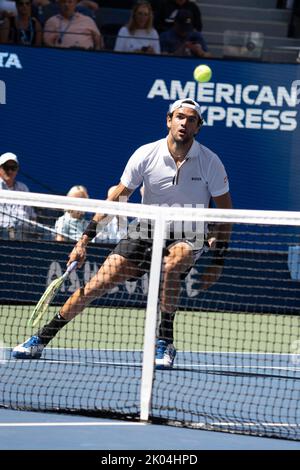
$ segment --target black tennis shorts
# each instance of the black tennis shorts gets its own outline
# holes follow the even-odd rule
[[[129,237],[125,239],[121,239],[114,249],[111,254],[117,254],[129,260],[136,265],[139,271],[137,277],[141,277],[145,272],[149,272],[150,268],[152,252],[152,239],[140,239],[142,238],[134,239]],[[163,250],[163,256],[167,256],[169,252],[168,247],[177,241],[173,239],[167,239],[165,242],[165,246]],[[200,256],[203,250],[194,250],[194,256],[195,260]],[[183,274],[183,278],[186,276],[192,267],[192,266]],[[183,242],[192,243],[188,240],[183,239],[176,242],[185,241]]]

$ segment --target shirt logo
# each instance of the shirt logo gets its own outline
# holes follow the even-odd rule
[[[200,181],[203,179],[200,177],[191,177],[191,180],[194,181]]]

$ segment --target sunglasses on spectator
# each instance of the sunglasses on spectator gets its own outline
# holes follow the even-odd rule
[[[29,1],[24,1],[22,2],[16,2],[16,4],[22,6],[26,5],[27,6],[31,5],[31,2]]]
[[[16,164],[5,164],[7,163],[3,164],[2,166],[4,170],[4,171],[8,172],[9,171],[17,171],[18,167],[18,165]]]

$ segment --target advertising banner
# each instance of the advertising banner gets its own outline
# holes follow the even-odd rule
[[[263,314],[272,313],[290,315],[299,315],[300,303],[299,281],[292,279],[289,269],[287,252],[255,251],[242,252],[238,250],[230,251],[225,262],[224,270],[219,282],[206,291],[201,288],[201,274],[211,262],[211,253],[204,254],[183,280],[179,311],[203,311],[256,313]],[[0,292],[0,304],[35,304],[52,280],[62,275],[66,268],[66,261],[73,245],[69,243],[0,241],[0,281],[2,288]],[[116,307],[134,308],[146,306],[149,280],[148,272],[138,279],[132,279],[114,287],[107,295],[95,301],[94,305]],[[87,260],[81,270],[73,271],[52,303],[61,304],[77,289],[90,280],[111,250],[111,245],[102,245],[90,244]]]
[[[228,172],[234,208],[280,210],[300,210],[300,144],[299,111],[300,67],[296,64],[277,64],[222,60],[200,60],[211,67],[213,74],[210,82],[199,84],[193,80],[193,70],[200,63],[197,59],[110,53],[106,52],[98,53],[70,50],[39,49],[9,46],[0,46],[0,152],[12,151],[18,155],[21,163],[19,179],[28,184],[32,191],[65,194],[73,184],[84,184],[93,198],[105,198],[107,189],[118,182],[126,162],[135,149],[142,145],[166,136],[166,114],[170,103],[176,99],[189,97],[198,100],[201,105],[205,123],[197,138],[204,144],[220,156]],[[132,200],[139,201],[140,196],[137,191]]]

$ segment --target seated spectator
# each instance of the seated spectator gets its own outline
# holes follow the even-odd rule
[[[93,241],[97,243],[105,241],[108,242],[116,243],[122,238],[127,237],[127,218],[120,216],[108,216],[110,220],[106,226],[106,222],[102,221],[102,224],[98,224],[97,229],[97,234]],[[116,188],[116,186],[112,186],[108,191],[107,195],[108,199]],[[127,202],[123,201],[120,199],[121,202]]]
[[[84,212],[71,210],[65,212],[65,214],[58,218],[55,224],[55,231],[57,232],[56,241],[79,240],[81,237],[89,222],[85,217]],[[110,220],[107,225],[103,224],[98,224],[97,230],[97,234],[93,241],[97,243],[105,241],[108,242],[116,242],[127,235],[127,222],[125,217],[107,216]],[[85,187],[80,185],[73,186],[68,192],[67,196],[71,197],[88,198],[89,196]],[[108,190],[107,198],[109,197],[115,188],[115,185]]]
[[[206,43],[202,35],[199,31],[195,31],[193,27],[191,13],[186,10],[180,10],[175,19],[173,27],[169,30],[161,33],[160,37],[161,49],[162,53],[173,55],[182,56],[205,57],[210,57],[211,55],[208,51]]]
[[[57,241],[79,240],[88,224],[88,220],[85,218],[85,214],[80,211],[71,210],[65,212],[62,216],[58,218],[55,224],[55,229],[57,233],[56,240]],[[84,198],[89,198],[87,191],[85,187],[80,185],[73,186],[68,192],[67,196],[71,197]]]
[[[30,220],[34,220],[36,216],[34,209],[28,206],[24,206],[15,204],[0,204],[0,238],[4,239],[19,240],[26,240],[32,238],[34,231],[34,229],[30,223]],[[28,187],[23,183],[16,180],[19,168],[19,164],[17,156],[12,153],[8,152],[0,155],[0,190],[21,191],[29,192]]]
[[[119,31],[115,45],[114,50],[121,52],[140,52],[152,54],[160,54],[160,49],[159,36],[157,32],[153,27],[153,13],[151,5],[148,1],[139,1],[133,8],[128,25],[122,27]]]
[[[177,14],[180,10],[186,10],[190,12],[194,29],[200,32],[202,31],[202,18],[201,13],[197,4],[191,1],[187,0],[163,0],[159,2],[159,6],[157,12],[155,16],[155,25],[159,33],[168,30],[173,26],[175,18]]]
[[[45,22],[51,17],[60,13],[60,8],[58,0],[32,0],[32,8],[33,14],[39,21],[42,26],[44,26]],[[99,8],[97,3],[91,0],[82,0],[77,2],[76,11],[83,14],[89,16],[94,19]]]
[[[48,19],[45,24],[44,29],[44,42],[46,46],[55,47],[89,49],[99,50],[103,47],[101,34],[94,20],[91,18],[76,11],[77,4],[77,0],[59,0],[60,13]]]
[[[41,46],[42,44],[42,28],[39,22],[32,14],[32,0],[16,0],[17,15],[6,17],[2,25],[1,43]]]

